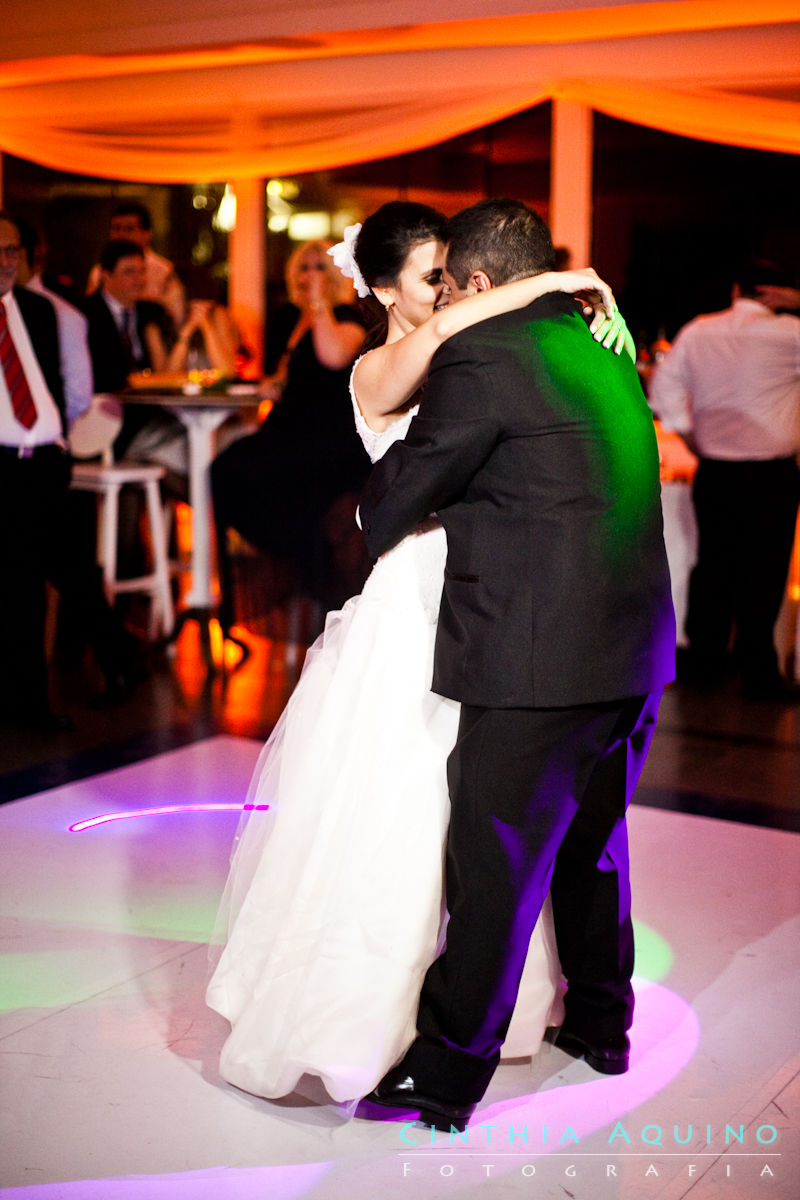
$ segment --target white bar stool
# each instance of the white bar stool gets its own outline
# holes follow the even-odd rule
[[[98,496],[98,525],[97,560],[103,571],[104,586],[110,603],[121,593],[144,593],[151,597],[149,637],[168,636],[172,631],[174,620],[167,549],[166,529],[159,484],[165,473],[162,466],[123,461],[114,463],[111,446],[122,425],[122,405],[115,396],[96,395],[89,410],[74,422],[69,435],[70,450],[74,460],[71,483],[73,489],[91,492]],[[118,512],[120,490],[125,485],[138,487],[144,490],[152,551],[153,569],[147,575],[122,580],[117,577]],[[100,455],[101,462],[80,461]]]

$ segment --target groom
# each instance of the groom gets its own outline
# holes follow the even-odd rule
[[[567,980],[566,1017],[555,1043],[607,1075],[627,1071],[632,1006],[633,949],[625,811],[645,761],[663,685],[673,677],[675,629],[662,529],[658,457],[653,422],[630,359],[610,354],[591,338],[572,298],[554,293],[518,311],[491,318],[451,338],[436,352],[419,412],[406,436],[375,466],[361,503],[361,521],[370,553],[377,558],[433,511],[447,530],[448,553],[436,644],[433,691],[462,702],[459,739],[447,763],[452,809],[447,851],[447,946],[426,974],[420,1002],[417,1040],[366,1099],[390,1107],[418,1110],[426,1124],[463,1129],[490,1082],[510,1020],[532,931],[549,889],[560,959]],[[535,212],[515,201],[489,199],[457,215],[450,224],[445,278],[456,297],[553,268],[553,248],[548,228]]]

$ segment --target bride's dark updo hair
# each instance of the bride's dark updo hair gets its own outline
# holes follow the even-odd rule
[[[411,251],[418,245],[433,240],[446,241],[447,219],[442,213],[424,204],[405,201],[390,201],[366,218],[356,240],[355,259],[366,283],[370,288],[395,285]],[[365,305],[373,322],[367,340],[366,349],[381,344],[386,338],[388,323],[387,312],[371,293],[366,299]]]

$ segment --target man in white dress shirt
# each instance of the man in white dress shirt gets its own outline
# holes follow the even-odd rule
[[[698,317],[683,328],[651,379],[648,399],[666,429],[676,431],[700,460],[693,490],[699,537],[698,560],[691,577],[687,621],[690,677],[703,684],[716,684],[725,673],[731,629],[736,628],[735,652],[745,699],[790,700],[796,697],[781,675],[773,640],[773,628],[782,603],[794,537],[800,491],[800,318],[777,310],[800,308],[800,296],[778,265],[757,259],[747,264],[734,287],[732,306],[721,312]]]

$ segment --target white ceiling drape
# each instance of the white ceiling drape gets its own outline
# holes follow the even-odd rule
[[[51,167],[112,178],[172,182],[252,177],[323,169],[415,150],[495,121],[550,98],[573,99],[613,116],[695,138],[800,154],[800,20],[796,0],[767,0],[746,8],[740,0],[631,0],[611,6],[585,0],[498,0],[486,16],[487,0],[349,0],[322,0],[297,8],[293,0],[227,0],[221,14],[219,2],[196,0],[190,8],[173,0],[121,0],[100,18],[93,0],[6,0],[0,84],[0,148]]]

